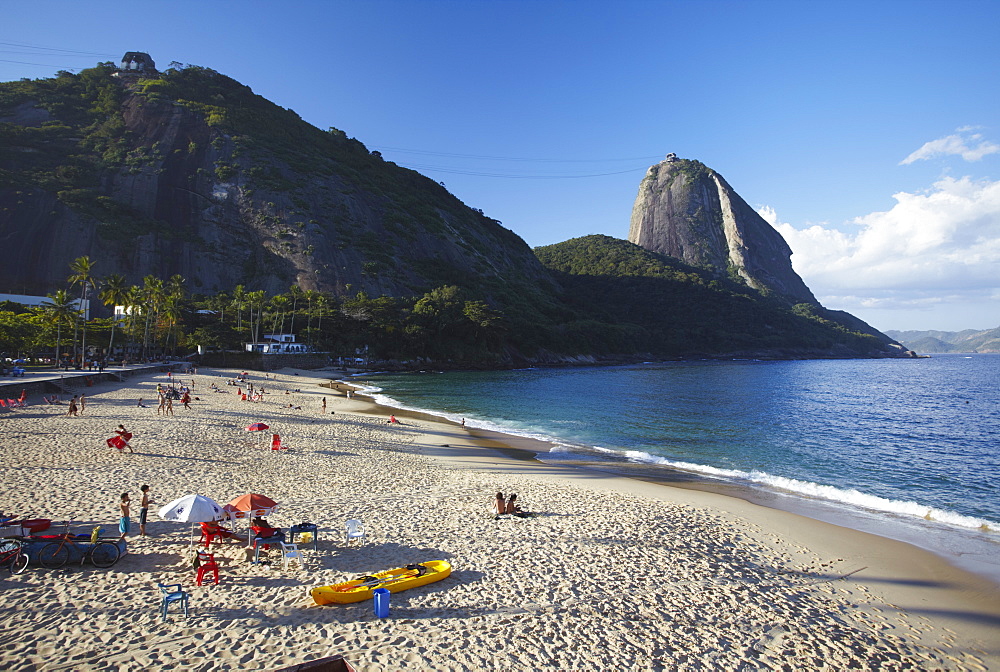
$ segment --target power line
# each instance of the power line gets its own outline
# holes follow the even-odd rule
[[[83,69],[79,66],[61,66],[46,64],[27,62],[5,59],[0,59],[1,62],[45,67],[60,70],[78,70]]]
[[[398,164],[410,169],[424,171],[471,176],[514,179],[570,179],[596,177],[625,174],[647,169],[646,166],[619,171],[590,174],[562,175],[521,175],[505,173],[495,173],[448,168],[439,166],[431,166],[416,164]]]
[[[20,43],[0,42],[0,45],[15,47],[32,49],[50,52],[58,52],[66,54],[73,54],[91,56],[100,56],[105,57],[111,55],[106,52],[101,53],[97,52],[89,52],[77,50],[72,50],[28,44]]]
[[[624,158],[598,159],[557,159],[543,158],[509,157],[439,152],[382,146],[377,146],[382,150],[421,155],[488,160],[524,162],[576,163],[605,163],[631,161],[646,161],[659,159],[659,155]]]

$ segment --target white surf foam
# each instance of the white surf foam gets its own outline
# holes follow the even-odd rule
[[[603,453],[610,458],[621,457],[629,461],[660,465],[691,472],[713,478],[764,487],[776,491],[837,503],[881,513],[917,518],[962,528],[1000,533],[1000,523],[965,515],[913,501],[895,500],[865,493],[855,489],[848,489],[780,476],[757,470],[729,469],[659,457],[643,451],[610,449],[596,446],[580,446],[569,443],[562,439],[531,430],[456,414],[404,404],[388,395],[382,394],[382,388],[366,383],[349,381],[381,405],[425,414],[446,419],[457,423],[464,420],[467,427],[531,438],[553,444],[550,452],[538,455],[541,460],[600,460]]]

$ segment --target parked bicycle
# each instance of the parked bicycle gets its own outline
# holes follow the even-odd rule
[[[20,574],[27,568],[29,561],[29,557],[24,551],[23,545],[21,541],[17,539],[0,539],[0,567],[7,568],[14,574]]]
[[[64,521],[65,530],[59,541],[54,541],[42,546],[38,554],[38,561],[44,567],[50,569],[58,569],[64,567],[69,561],[71,557],[71,547],[78,545],[87,545],[92,547],[85,549],[79,548],[81,566],[87,561],[99,568],[109,568],[117,562],[120,556],[120,551],[117,544],[107,541],[101,541],[97,539],[97,530],[91,535],[89,542],[79,540],[69,533],[70,521]]]

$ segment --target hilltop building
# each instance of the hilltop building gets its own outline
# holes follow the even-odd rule
[[[142,75],[156,74],[155,63],[148,53],[140,52],[128,52],[123,56],[119,66],[119,72],[114,74],[144,74]]]

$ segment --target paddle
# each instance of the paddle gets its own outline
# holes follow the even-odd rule
[[[396,575],[380,579],[374,576],[364,581],[364,582],[333,589],[337,592],[345,592],[359,588],[371,588],[382,584],[395,582],[407,578],[414,578],[420,576],[421,572],[417,571],[417,573]]]

